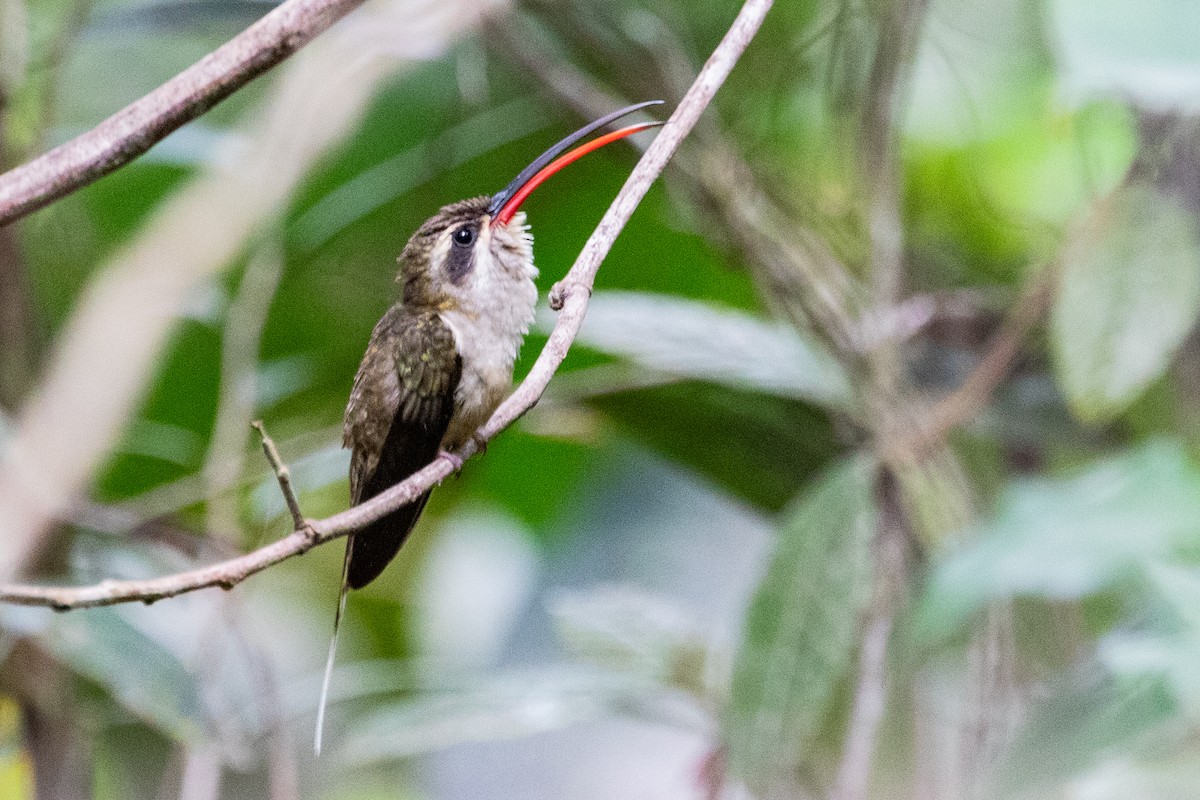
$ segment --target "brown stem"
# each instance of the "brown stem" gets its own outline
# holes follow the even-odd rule
[[[551,291],[550,306],[559,312],[553,332],[526,378],[473,437],[455,453],[464,460],[535,405],[567,353],[582,324],[597,271],[619,233],[685,136],[689,133],[754,36],[772,4],[772,0],[748,0],[662,130],[644,154],[585,245],[568,274]],[[191,571],[147,580],[107,581],[83,588],[16,585],[0,586],[0,602],[46,606],[61,610],[136,601],[149,602],[210,586],[230,588],[255,573],[320,544],[355,531],[412,501],[451,473],[453,467],[448,459],[438,458],[406,480],[366,502],[322,520],[310,521],[280,540],[240,557]]]
[[[893,475],[885,470],[880,476],[876,493],[879,518],[874,546],[875,569],[873,595],[864,620],[854,691],[840,762],[829,796],[830,800],[863,800],[867,797],[880,728],[887,709],[887,662],[888,648],[897,613],[904,597],[907,575],[906,552],[910,534],[909,523],[904,513],[898,484]]]
[[[36,315],[30,287],[24,251],[17,230],[11,227],[0,227],[0,342],[4,342],[0,350],[0,409],[12,411],[20,407],[33,374],[38,354],[39,337],[37,333]],[[0,89],[0,169],[7,169],[15,159],[7,135],[9,116],[8,97]]]
[[[1020,350],[1021,345],[1032,329],[1049,311],[1053,299],[1059,271],[1057,264],[1051,264],[1041,270],[1026,291],[1017,301],[1000,329],[989,342],[984,356],[975,368],[955,391],[939,402],[929,415],[929,423],[921,435],[925,447],[939,444],[953,428],[969,420],[985,407],[994,392],[1007,375]]]
[[[863,170],[869,197],[868,224],[872,249],[872,275],[875,292],[874,301],[882,309],[897,303],[903,283],[903,234],[901,214],[901,171],[899,147],[900,129],[897,118],[920,40],[921,31],[929,5],[929,0],[899,0],[888,5],[878,27],[878,41],[867,85],[867,94],[860,125]]]
[[[28,214],[126,164],[185,123],[196,118],[259,75],[286,59],[358,5],[363,0],[287,0],[246,30],[175,77],[86,132],[31,161],[0,176],[0,226]]]

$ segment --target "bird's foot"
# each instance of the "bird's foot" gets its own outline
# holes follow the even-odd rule
[[[445,460],[451,465],[454,474],[459,474],[463,467],[463,460],[459,455],[442,449],[438,454],[438,458]]]
[[[486,454],[488,445],[488,440],[476,432],[471,435],[471,440],[477,449],[477,453],[481,455]]]

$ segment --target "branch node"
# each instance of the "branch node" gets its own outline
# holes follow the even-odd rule
[[[554,311],[561,311],[570,295],[576,290],[583,289],[590,296],[592,292],[592,287],[576,280],[571,280],[569,277],[555,283],[550,292],[548,298],[549,307]]]
[[[302,548],[299,552],[302,554],[321,542],[321,536],[316,526],[312,521],[304,520],[303,525],[297,529],[304,536],[304,543]]]

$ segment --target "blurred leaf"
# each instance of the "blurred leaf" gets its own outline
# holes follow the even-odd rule
[[[29,57],[28,24],[24,0],[0,0],[0,97],[8,98],[24,79]]]
[[[1041,116],[980,147],[968,147],[965,152],[985,189],[990,213],[1000,215],[990,223],[1007,227],[1011,233],[1027,237],[1033,232],[1013,225],[1022,223],[1050,225],[1057,231],[1086,212],[1094,201],[1117,188],[1123,180],[1137,148],[1136,124],[1132,114],[1122,107],[1098,102],[1069,115],[1051,117]]]
[[[1177,201],[1144,185],[1130,184],[1100,202],[1086,222],[1071,235],[1062,256],[1063,273],[1051,323],[1058,378],[1074,411],[1086,421],[1106,420],[1121,411],[1164,371],[1171,357],[1193,325],[1200,306],[1200,258],[1194,220]]]
[[[584,592],[563,593],[553,600],[551,609],[560,636],[573,652],[597,665],[685,690],[703,698],[706,693],[707,642],[698,625],[679,608],[664,599],[645,595],[630,587],[611,586]]]
[[[991,518],[965,539],[970,542],[934,568],[919,611],[920,627],[929,636],[946,636],[965,624],[969,616],[990,601],[1027,594],[1056,599],[1075,599],[1099,590],[1145,566],[1200,544],[1200,473],[1175,442],[1157,441],[1088,468],[1073,477],[1032,479],[1015,483],[1003,493]]]
[[[1130,798],[1152,798],[1156,800],[1194,800],[1200,780],[1200,750],[1194,741],[1190,747],[1171,754],[1150,754],[1136,761],[1125,758],[1111,758],[1101,762],[1093,769],[1078,777],[1074,782],[1088,787],[1088,800],[1126,800]]]
[[[754,789],[765,789],[801,765],[806,746],[814,739],[829,709],[836,688],[851,663],[861,610],[869,596],[871,577],[870,550],[875,531],[872,466],[867,459],[857,459],[839,466],[803,497],[780,530],[778,547],[750,605],[742,646],[734,667],[731,701],[725,731],[731,768]]]
[[[544,129],[547,123],[529,99],[519,99],[472,115],[466,121],[439,134],[437,138],[400,152],[366,169],[337,186],[298,217],[293,224],[297,247],[304,252],[315,251],[345,229],[369,216],[430,178],[433,168],[442,171],[467,163],[504,145]],[[434,159],[447,153],[452,153],[453,163],[439,163]]]
[[[1069,93],[1077,97],[1101,94],[1129,97],[1148,107],[1195,111],[1200,97],[1200,48],[1193,33],[1200,24],[1200,5],[1176,0],[1054,0],[1048,7],[1059,45],[1061,81]]]
[[[119,610],[112,608],[98,608],[57,616],[41,642],[58,658],[83,675],[104,687],[116,701],[142,720],[173,738],[193,742],[201,739],[205,731],[203,706],[196,677],[189,672],[173,653],[126,621]]]
[[[0,696],[0,797],[16,799],[34,798],[33,785],[33,773],[31,759],[22,747],[22,721],[21,708],[15,700],[7,696]]]
[[[1154,564],[1147,569],[1146,574],[1150,585],[1157,591],[1157,595],[1167,604],[1180,624],[1200,632],[1200,574],[1193,568],[1167,564]]]
[[[1126,755],[1120,768],[1127,773],[1121,780],[1154,783],[1170,776],[1162,763],[1155,769],[1149,760],[1170,758],[1189,746],[1189,733],[1200,718],[1200,619],[1200,576],[1196,569],[1156,563],[1145,570],[1152,601],[1166,604],[1174,614],[1140,614],[1136,630],[1121,629],[1102,638],[1097,657],[1103,669],[1062,681],[1038,708],[1023,730],[998,773],[998,785],[1008,794],[1039,785],[1081,780],[1078,773],[1098,768],[1097,776],[1106,776],[1115,766],[1104,758],[1118,749]],[[1113,793],[1114,781],[1098,777],[1095,785],[1105,787],[1103,797],[1161,796]],[[1186,724],[1179,724],[1180,714],[1187,716]]]
[[[688,379],[697,379],[778,396],[804,400],[845,410],[852,402],[849,380],[838,364],[823,347],[800,336],[791,326],[756,318],[748,314],[666,295],[609,291],[595,294],[577,341],[585,346],[633,361],[643,367]]]
[[[777,511],[795,496],[797,489],[839,450],[829,418],[811,406],[797,401],[696,382],[596,397],[589,403],[605,412],[614,422],[641,442],[694,469],[742,499],[762,509]]]
[[[575,442],[550,439],[544,436],[534,436],[519,428],[509,430],[489,444],[486,456],[475,459],[465,469],[463,482],[446,482],[439,490],[451,495],[459,492],[485,497],[531,527],[538,536],[552,537],[562,533],[561,518],[570,510],[563,507],[562,498],[572,495],[594,461],[595,450]],[[529,492],[529,475],[538,475],[539,492]]]
[[[908,117],[909,132],[922,139],[966,143],[990,136],[1043,113],[1052,77],[1051,60],[1043,16],[1029,13],[1029,6],[1022,0],[959,0],[932,3],[927,39],[914,70],[913,100]]]
[[[425,695],[415,699],[379,708],[355,721],[340,750],[346,761],[357,764],[408,757],[470,742],[503,741],[584,723],[619,713],[643,713],[656,710],[653,698],[663,692],[654,684],[627,676],[578,669],[570,670],[558,668],[501,676],[459,691]],[[667,720],[672,719],[673,710],[666,709]],[[692,724],[680,716],[673,721]]]
[[[1075,676],[1056,687],[1056,691],[1036,705],[1030,718],[997,768],[995,784],[999,796],[1016,795],[1034,788],[1061,783],[1089,767],[1118,748],[1125,748],[1174,714],[1175,703],[1162,681],[1149,678],[1117,678],[1093,673],[1089,676]]]
[[[1099,644],[1099,659],[1115,675],[1152,677],[1162,680],[1173,692],[1182,710],[1195,722],[1200,722],[1200,671],[1195,667],[1200,661],[1200,572],[1195,568],[1169,564],[1152,564],[1144,571],[1153,600],[1166,606],[1168,614],[1152,614],[1134,630],[1120,630],[1106,636]]]

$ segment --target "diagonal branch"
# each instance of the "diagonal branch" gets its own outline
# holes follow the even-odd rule
[[[364,0],[287,0],[234,38],[153,91],[113,115],[95,127],[26,164],[0,175],[0,226],[12,222],[92,182],[131,161],[185,123],[195,119],[259,75],[283,61],[360,4]]]
[[[957,389],[943,399],[930,411],[927,427],[921,433],[916,443],[916,448],[931,447],[944,440],[951,430],[976,416],[989,402],[992,395],[1006,377],[1020,353],[1022,344],[1033,329],[1049,311],[1054,299],[1060,270],[1056,262],[1041,268],[1015,303],[1001,327],[989,342],[983,358]]]
[[[597,271],[623,227],[684,138],[689,133],[754,36],[772,4],[772,0],[748,0],[654,142],[647,149],[566,276],[553,289],[548,301],[559,314],[551,336],[525,379],[468,443],[454,453],[464,460],[535,405],[565,357],[582,324]],[[196,570],[147,580],[109,581],[81,588],[10,585],[0,587],[0,602],[47,606],[62,610],[135,601],[150,602],[210,586],[230,588],[254,574],[320,544],[351,533],[405,505],[448,476],[454,468],[449,459],[439,458],[396,486],[362,504],[322,520],[310,521],[306,527],[249,554]]]

